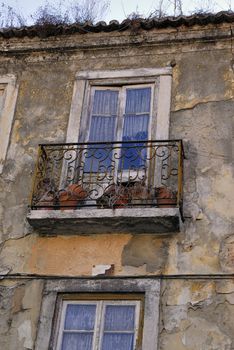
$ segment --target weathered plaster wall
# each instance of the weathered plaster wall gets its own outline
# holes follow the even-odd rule
[[[78,42],[81,46],[95,41],[95,45],[109,39],[110,48],[80,48],[69,51],[51,53],[44,50],[20,53],[10,52],[10,48],[50,46],[58,42],[59,38],[43,40],[35,39],[13,40],[8,42],[8,51],[0,59],[0,74],[16,74],[19,88],[16,110],[7,157],[0,180],[0,270],[1,274],[14,273],[28,273],[58,275],[91,276],[94,265],[114,265],[112,276],[127,276],[185,274],[211,274],[234,273],[234,235],[232,202],[234,191],[232,155],[234,106],[234,88],[231,62],[233,53],[230,39],[207,42],[201,40],[184,42],[173,42],[179,34],[173,29],[161,31],[159,35],[153,31],[142,34],[142,42],[134,46],[135,34],[94,34],[61,39],[67,42]],[[63,142],[65,138],[75,74],[78,70],[97,69],[120,69],[148,67],[164,67],[174,60],[176,64],[173,69],[172,103],[170,137],[184,140],[185,151],[184,208],[185,222],[181,232],[170,236],[144,235],[140,236],[128,234],[42,237],[25,222],[38,143]],[[178,349],[199,350],[233,350],[234,340],[231,316],[233,312],[233,284],[227,280],[216,282],[212,281],[172,280],[163,282],[161,324],[160,350],[171,350],[176,342]],[[42,282],[5,280],[0,282],[2,298],[0,347],[11,350],[32,349],[35,337],[35,329],[39,315]],[[122,40],[133,40],[130,46],[120,45]],[[196,28],[196,36],[206,34],[200,28]],[[169,40],[159,44],[160,36]],[[0,47],[7,47],[4,40]],[[119,45],[116,49],[111,44]],[[186,33],[187,28],[180,31]]]
[[[228,280],[211,281],[203,280],[171,280],[169,281],[164,281],[163,285],[161,312],[160,350],[169,350],[173,349],[184,350],[229,350],[233,349],[234,319],[233,321],[234,311],[234,280]]]
[[[33,349],[36,337],[39,317],[43,286],[43,282],[38,280],[29,281],[29,280],[6,280],[0,282],[0,348],[6,350],[29,349]]]

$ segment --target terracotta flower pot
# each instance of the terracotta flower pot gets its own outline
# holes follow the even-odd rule
[[[123,208],[127,206],[129,202],[129,199],[127,195],[126,196],[122,195],[123,196],[118,196],[118,197],[115,202],[115,208]]]
[[[38,202],[38,209],[40,209],[53,210],[55,205],[55,200],[53,196],[54,195],[48,194],[44,194]]]
[[[116,186],[114,204],[115,209],[116,208],[122,208],[126,207],[129,203],[130,198],[129,197],[129,190],[128,188],[121,185],[117,185],[119,186]]]
[[[87,193],[82,187],[82,186],[75,184],[71,184],[63,191],[59,194],[59,201],[60,207],[62,210],[69,209],[74,209],[87,197]]]
[[[76,200],[83,200],[87,197],[87,193],[83,188],[83,187],[77,184],[72,184],[67,187],[67,192],[72,193],[70,194],[78,199]]]
[[[142,205],[146,201],[149,199],[149,191],[145,185],[145,184],[136,182],[133,186],[129,188],[129,197],[132,204],[138,204]]]
[[[106,189],[103,195],[99,198],[98,203],[101,207],[106,208],[121,208],[126,207],[129,202],[129,195],[127,189],[123,186],[114,184],[110,184]]]
[[[167,208],[175,206],[177,203],[177,199],[171,190],[165,187],[160,187],[156,189],[156,193],[157,205],[159,207]]]

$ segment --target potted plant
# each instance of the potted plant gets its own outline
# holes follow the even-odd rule
[[[50,191],[42,195],[42,196],[38,202],[37,205],[39,209],[42,209],[53,210],[56,203],[54,195],[54,193]]]
[[[97,200],[97,204],[102,207],[105,208],[111,208],[109,207],[119,208],[126,207],[129,202],[129,197],[128,188],[125,186],[121,185],[111,184],[105,190],[102,196]]]
[[[38,183],[39,192],[38,194],[39,200],[36,197],[35,199],[38,209],[42,209],[53,210],[56,205],[57,201],[57,188],[53,180],[47,177]]]
[[[157,206],[166,208],[175,206],[177,203],[177,201],[176,192],[171,190],[170,188],[163,186],[161,187],[156,188],[156,194]]]
[[[77,184],[71,184],[64,190],[60,191],[59,196],[59,204],[61,209],[73,209],[77,207],[78,205],[82,203],[87,196],[87,192],[83,189],[83,187]]]
[[[121,208],[125,207],[129,204],[130,200],[129,194],[128,192],[128,188],[122,186],[122,188],[119,188],[119,189],[116,194],[116,201],[115,199],[114,204],[115,208]]]

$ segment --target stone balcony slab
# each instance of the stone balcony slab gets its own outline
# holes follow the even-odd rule
[[[69,234],[80,234],[123,233],[140,234],[149,233],[166,234],[180,231],[181,221],[181,216],[179,208],[156,208],[140,207],[142,208],[125,208],[107,209],[85,208],[73,210],[69,209],[70,210],[30,210],[27,216],[27,219],[30,224],[41,233],[46,235]]]

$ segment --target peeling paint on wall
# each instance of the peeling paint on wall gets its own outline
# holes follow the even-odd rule
[[[26,320],[19,326],[18,331],[19,341],[22,341],[23,339],[23,346],[27,349],[33,349],[33,343],[31,335],[31,325],[30,320]]]
[[[44,284],[37,275],[53,275],[91,278],[111,273],[111,277],[163,276],[176,275],[177,279],[166,279],[162,281],[159,350],[232,350],[234,345],[234,280],[222,274],[234,274],[233,187],[233,140],[232,129],[234,104],[233,73],[229,65],[232,59],[230,39],[203,40],[207,33],[208,27],[197,26],[177,29],[171,28],[154,29],[141,34],[141,41],[134,45],[134,37],[130,31],[110,33],[78,34],[45,39],[31,38],[0,39],[0,44],[5,53],[0,58],[1,72],[15,74],[19,85],[19,91],[13,123],[11,137],[3,172],[0,177],[0,331],[0,348],[6,350],[17,350],[34,349]],[[181,232],[169,235],[103,234],[77,236],[60,234],[53,237],[42,236],[26,222],[33,173],[37,155],[37,144],[42,143],[57,143],[65,141],[75,76],[78,71],[102,69],[164,68],[173,60],[177,63],[173,65],[170,139],[183,139],[186,158],[184,164],[184,221]],[[4,279],[8,274],[36,274],[35,280]],[[219,30],[223,33],[230,33],[230,24],[225,23],[208,28],[215,36]],[[76,44],[78,48],[62,52],[54,49],[59,41],[63,46]],[[210,274],[210,280],[195,279],[197,275]],[[221,275],[222,279],[214,280],[211,275]],[[179,34],[183,41],[175,41]],[[195,276],[187,280],[185,274]]]

